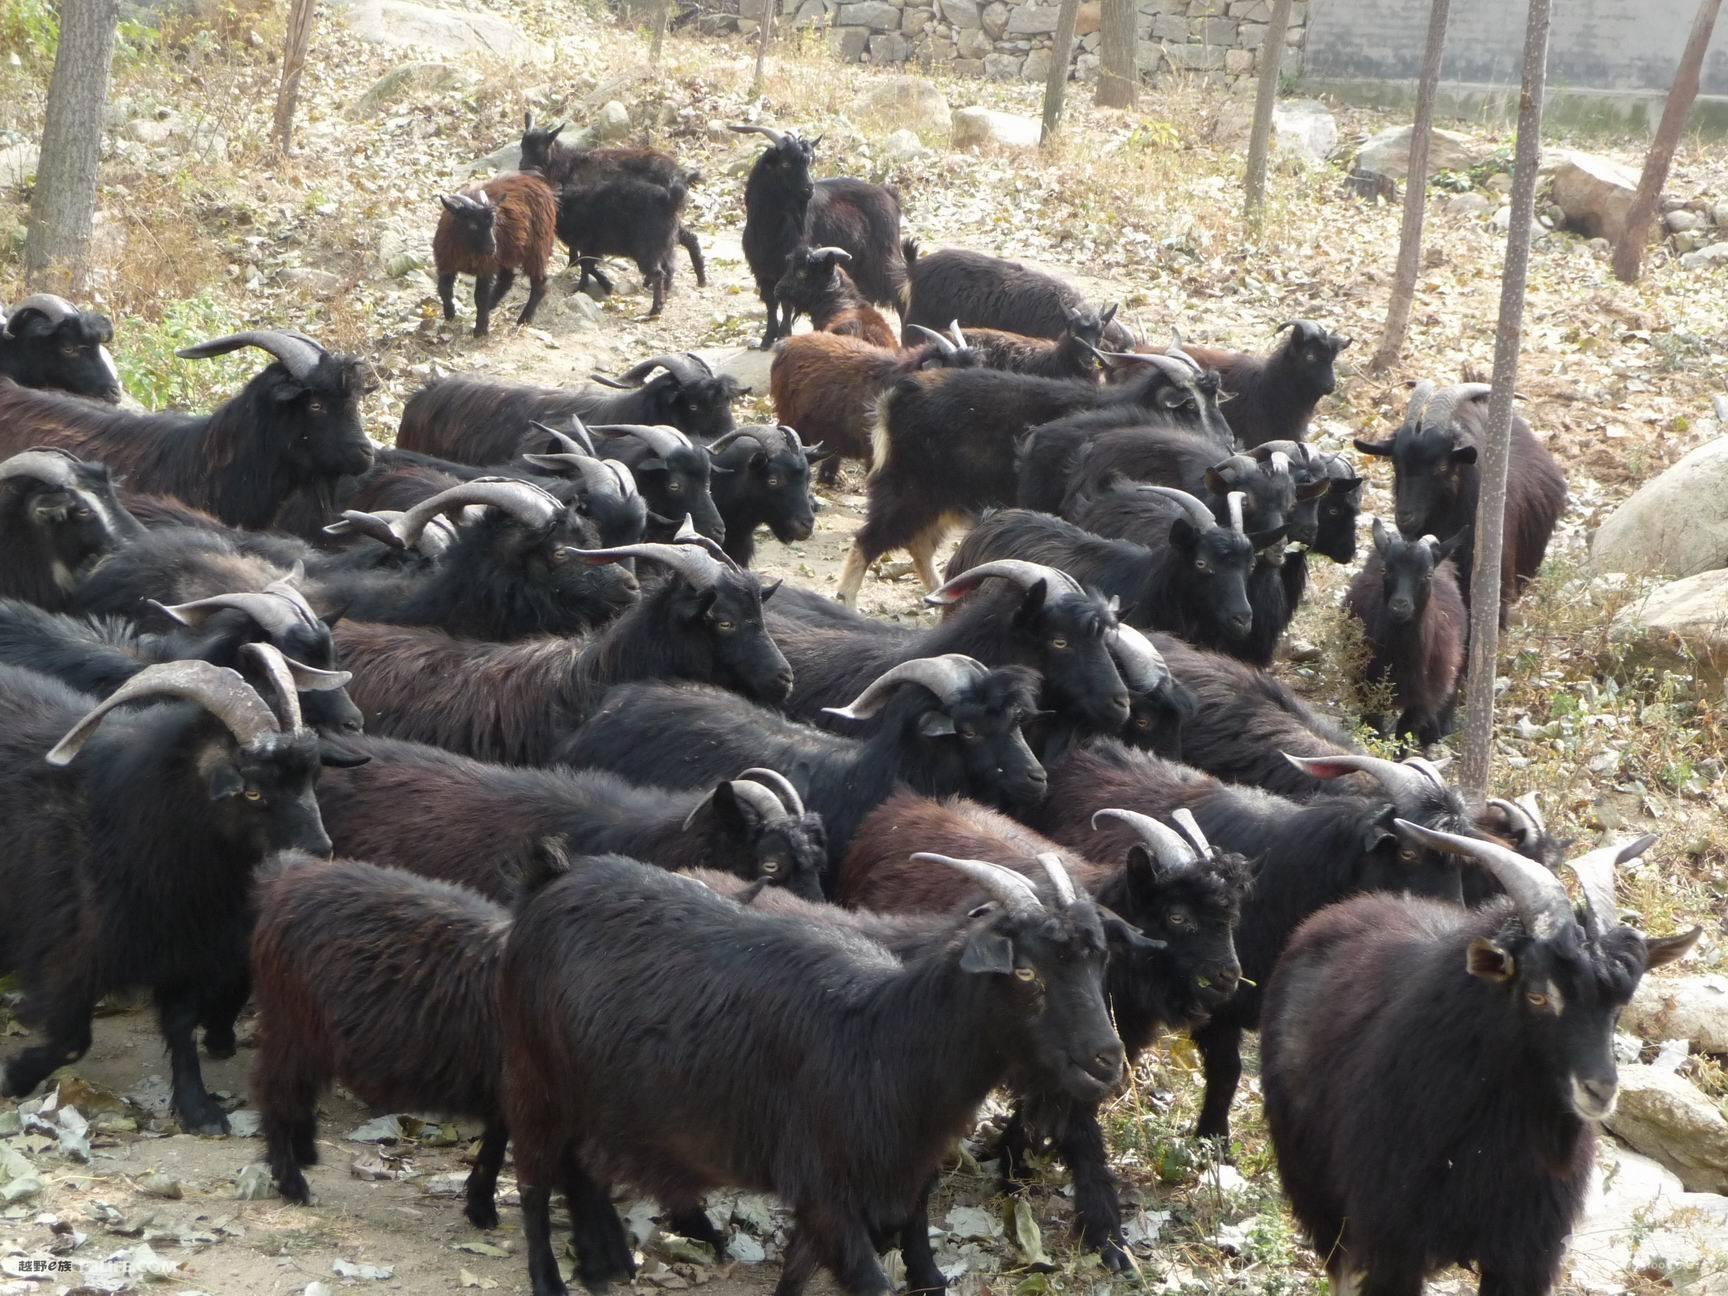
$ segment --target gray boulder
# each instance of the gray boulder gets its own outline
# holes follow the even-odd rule
[[[398,65],[373,84],[354,104],[351,112],[354,117],[363,119],[373,117],[398,101],[416,94],[440,91],[456,85],[462,78],[461,70],[448,63],[417,61]]]
[[[956,110],[953,114],[953,142],[958,147],[996,145],[1019,148],[1038,147],[1042,122],[1032,118],[975,106]]]
[[[616,100],[609,100],[602,106],[593,123],[591,129],[598,140],[608,142],[619,140],[626,136],[631,128],[631,119],[628,111],[622,103]]]
[[[1639,1274],[1661,1274],[1664,1284],[1689,1296],[1724,1296],[1728,1282],[1718,1266],[1718,1257],[1728,1253],[1728,1197],[1686,1191],[1679,1177],[1655,1160],[1630,1150],[1611,1139],[1599,1139],[1591,1192],[1569,1241],[1568,1258],[1572,1287],[1587,1293],[1616,1293],[1640,1286]]]
[[[1619,1096],[1615,1113],[1603,1123],[1620,1139],[1674,1172],[1690,1192],[1720,1193],[1728,1189],[1728,1120],[1711,1100],[1687,1080],[1651,1066],[1636,1064],[1619,1067]]]
[[[1355,166],[1356,171],[1401,182],[1407,178],[1413,127],[1405,126],[1384,131],[1368,139],[1358,151]],[[1443,170],[1466,171],[1481,158],[1480,146],[1463,134],[1432,127],[1429,146],[1428,168],[1430,177]]]
[[[1708,268],[1728,263],[1728,242],[1716,242],[1686,253],[1680,257],[1680,266],[1685,269]]]
[[[1728,437],[1719,437],[1700,446],[1644,485],[1613,512],[1597,531],[1591,542],[1591,562],[1598,571],[1681,578],[1728,565]]]
[[[1274,108],[1273,125],[1273,146],[1276,156],[1312,165],[1324,164],[1338,143],[1338,128],[1333,114],[1320,101],[1312,99],[1294,99],[1278,102]]]
[[[36,143],[22,142],[0,149],[0,188],[8,189],[22,187],[35,175],[39,164],[40,151]]]
[[[1564,212],[1566,227],[1588,237],[1603,237],[1617,242],[1624,227],[1627,212],[1638,183],[1638,174],[1619,164],[1597,155],[1572,151],[1559,160],[1552,172],[1551,200]]]
[[[1697,1052],[1728,1055],[1728,975],[1705,974],[1679,977],[1646,977],[1622,1016],[1622,1026],[1647,1039],[1665,1040],[1680,1039],[1690,1041]]]
[[[1695,669],[1711,680],[1728,677],[1728,570],[1719,569],[1699,573],[1661,586],[1621,609],[1610,624],[1611,640],[1678,669]]]
[[[425,50],[444,59],[470,55],[486,55],[514,63],[539,62],[546,56],[542,47],[507,21],[487,12],[439,9],[405,0],[357,0],[340,12],[351,32],[362,40],[388,48]]]

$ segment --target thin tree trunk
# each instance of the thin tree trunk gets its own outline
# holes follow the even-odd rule
[[[751,90],[752,97],[760,97],[765,73],[765,64],[775,18],[775,12],[781,0],[764,0],[764,6],[759,33],[759,39]]]
[[[114,40],[119,11],[118,0],[63,0],[60,9],[60,37],[48,92],[40,156],[28,222],[24,261],[27,284],[32,288],[56,289],[78,294],[86,286],[95,210],[104,103],[107,97]]]
[[[1426,198],[1433,113],[1449,15],[1450,0],[1432,0],[1408,163],[1408,171],[1399,250],[1386,322],[1379,345],[1370,363],[1371,370],[1382,371],[1396,362],[1406,335],[1419,271]]]
[[[672,0],[657,0],[654,26],[650,51],[651,65],[658,66],[662,58],[665,38],[668,26]]]
[[[1283,53],[1292,0],[1273,0],[1268,24],[1260,51],[1261,62],[1245,178],[1244,219],[1251,226],[1258,227],[1263,213],[1269,146]]]
[[[315,10],[316,0],[293,0],[288,25],[282,72],[274,114],[272,133],[273,146],[278,154],[286,154],[290,147],[300,84],[308,54]]]
[[[1636,191],[1611,265],[1615,275],[1624,282],[1633,283],[1639,278],[1650,225],[1682,131],[1698,90],[1701,68],[1723,0],[1701,0],[1698,9]]]
[[[1132,107],[1136,102],[1138,90],[1137,46],[1137,6],[1134,0],[1101,0],[1100,69],[1095,99],[1097,106],[1120,108]]]
[[[1485,800],[1491,763],[1507,477],[1515,385],[1517,377],[1538,168],[1552,0],[1529,0],[1509,232],[1503,272],[1486,443],[1481,449],[1479,498],[1476,514],[1464,745],[1460,791],[1470,805],[1481,806]]]
[[[1059,132],[1070,68],[1075,28],[1077,22],[1078,0],[1062,0],[1058,16],[1058,24],[1054,34],[1044,99],[1041,144],[1049,144]]]

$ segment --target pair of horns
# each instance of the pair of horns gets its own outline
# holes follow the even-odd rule
[[[267,585],[261,591],[242,591],[212,596],[172,606],[149,600],[149,605],[176,623],[191,628],[196,628],[221,611],[231,609],[244,613],[262,630],[274,639],[283,638],[301,629],[319,630],[321,620],[296,585],[303,574],[303,565],[297,563],[289,574]]]
[[[933,607],[950,605],[959,602],[986,580],[992,578],[1002,578],[1028,592],[1041,582],[1049,594],[1065,593],[1081,596],[1084,592],[1080,584],[1066,572],[1046,565],[1024,560],[1002,559],[980,564],[952,578],[922,598],[925,604]]]
[[[329,353],[319,343],[302,333],[287,331],[247,331],[229,335],[179,350],[175,354],[184,359],[212,358],[246,347],[256,347],[270,354],[285,367],[296,380],[304,382]]]
[[[520,480],[494,477],[480,477],[447,489],[417,504],[395,519],[352,510],[344,512],[342,519],[323,528],[326,535],[365,534],[397,550],[412,547],[433,519],[471,505],[500,508],[533,528],[546,526],[564,513],[564,505],[541,487]]]
[[[664,369],[679,385],[715,376],[712,367],[699,356],[692,352],[658,355],[640,362],[615,379],[596,374],[590,380],[605,386],[627,390],[640,388],[656,369]]]
[[[47,753],[46,760],[54,766],[68,766],[95,733],[107,715],[121,706],[150,697],[173,697],[193,701],[214,715],[242,746],[249,746],[272,735],[304,732],[298,689],[334,689],[344,687],[352,677],[346,672],[313,671],[286,658],[274,645],[252,642],[241,647],[242,656],[261,670],[274,696],[275,710],[237,671],[202,661],[177,661],[150,666],[134,676],[85,716]]]
[[[1138,489],[1168,498],[1178,505],[1184,517],[1198,530],[1210,531],[1219,525],[1209,506],[1190,493],[1178,488],[1156,485],[1140,485]],[[1245,493],[1231,490],[1226,497],[1232,530],[1245,535],[1244,520]]]
[[[739,439],[754,440],[766,452],[772,452],[775,448],[769,438],[776,434],[787,448],[799,455],[806,454],[806,449],[795,429],[785,423],[769,426],[746,427],[729,432],[708,443],[708,450],[712,456]],[[816,451],[822,448],[820,443],[810,451]]]
[[[1170,817],[1181,831],[1175,831],[1158,820],[1139,812],[1116,808],[1101,809],[1093,814],[1091,822],[1095,831],[1101,827],[1100,820],[1115,819],[1127,825],[1139,836],[1161,866],[1167,868],[1186,868],[1209,858],[1212,848],[1189,808],[1181,807],[1172,812]]]
[[[1359,772],[1373,777],[1390,795],[1401,811],[1407,811],[1424,803],[1438,791],[1443,793],[1449,790],[1439,766],[1423,757],[1410,757],[1400,763],[1364,754],[1347,753],[1317,757],[1302,757],[1284,753],[1286,759],[1297,768],[1317,779],[1328,780]]]
[[[952,868],[968,877],[993,900],[1011,914],[1026,915],[1047,912],[1047,907],[1035,887],[1022,875],[1001,865],[986,861],[957,858],[930,852],[919,852],[910,856],[915,862],[941,865]],[[1050,884],[1058,911],[1065,910],[1076,902],[1078,894],[1068,871],[1056,855],[1045,853],[1035,857]]]
[[[12,480],[30,480],[58,490],[74,490],[78,485],[74,469],[83,462],[69,452],[52,447],[33,447],[10,457],[0,464],[0,483]]]
[[[1461,383],[1442,388],[1430,381],[1422,381],[1413,391],[1405,414],[1405,423],[1428,431],[1448,432],[1458,406],[1466,401],[1480,399],[1492,391],[1491,383]]]
[[[599,458],[587,429],[576,416],[571,415],[572,428],[566,432],[532,420],[531,426],[551,437],[560,450],[544,453],[527,453],[522,456],[525,462],[558,474],[574,473],[589,493],[629,500],[639,494],[635,480],[628,466],[618,461]]]
[[[936,345],[944,357],[951,359],[968,345],[957,319],[951,321],[947,337],[922,325],[912,324],[909,328],[926,336],[932,343]]]
[[[15,304],[9,315],[3,315],[5,336],[16,336],[15,323],[23,316],[30,313],[40,314],[53,326],[69,318],[79,318],[80,312],[76,307],[64,298],[51,294],[33,294]]]
[[[640,559],[658,562],[669,567],[693,585],[706,588],[715,585],[724,573],[741,571],[738,565],[712,540],[696,531],[691,517],[687,513],[670,543],[645,542],[592,550],[570,549],[573,555],[595,564]]]
[[[845,707],[823,707],[824,712],[847,719],[865,719],[875,716],[885,707],[897,686],[908,683],[919,685],[938,698],[944,706],[950,705],[965,690],[989,673],[988,668],[974,658],[961,654],[946,654],[936,657],[915,659],[898,664],[872,681],[856,699]]]
[[[753,766],[745,770],[728,784],[737,799],[749,805],[763,822],[776,822],[787,819],[801,819],[806,813],[804,804],[796,789],[788,779],[777,771]],[[693,808],[682,825],[687,832],[698,816],[713,800],[712,792]]]

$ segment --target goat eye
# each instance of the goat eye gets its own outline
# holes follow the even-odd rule
[[[1051,640],[1050,646],[1054,649],[1059,651],[1067,649],[1069,645],[1068,640],[1062,637],[1058,637]]]
[[[315,416],[320,416],[324,414],[325,410],[325,404],[322,400],[314,399],[309,402],[308,407],[309,413]]]
[[[1186,914],[1180,911],[1170,911],[1167,916],[1167,924],[1173,927],[1183,927],[1188,925],[1188,918]]]
[[[770,476],[767,480],[767,485],[771,488],[777,488],[781,483],[779,476]]]
[[[977,739],[978,735],[974,727],[967,725],[962,725],[958,727],[959,735],[964,739],[969,741]]]
[[[1136,719],[1135,724],[1136,728],[1142,731],[1148,731],[1152,726],[1152,721],[1150,716],[1142,716]]]
[[[1014,970],[1015,977],[1021,981],[1026,982],[1033,982],[1036,978],[1036,974],[1035,970],[1029,967],[1016,967]]]
[[[780,872],[782,866],[779,862],[770,860],[762,863],[762,871],[767,874],[776,874]]]
[[[246,788],[243,794],[247,801],[257,803],[263,801],[263,795],[259,790],[251,788]]]
[[[1399,853],[1399,858],[1406,863],[1414,863],[1418,858],[1418,852],[1414,849],[1402,849]]]
[[[724,635],[733,633],[736,627],[735,622],[725,620],[715,622],[715,628],[717,632]]]
[[[61,345],[60,350],[63,354],[69,357],[74,357],[78,355],[80,351],[80,347],[74,343],[66,343]]]
[[[672,494],[682,494],[684,487],[681,481],[674,480],[668,483],[668,491]]]
[[[1210,571],[1210,565],[1205,559],[1196,559],[1195,565],[1197,569],[1203,572]]]
[[[1545,994],[1537,992],[1531,992],[1526,994],[1526,998],[1527,1002],[1531,1007],[1540,1009],[1546,1007],[1549,1002],[1549,997]]]
[[[74,516],[81,520],[88,519],[92,514],[89,508],[81,506],[73,510]]]

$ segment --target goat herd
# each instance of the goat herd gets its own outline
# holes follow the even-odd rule
[[[735,385],[690,355],[656,355],[602,386],[557,391],[449,378],[410,398],[393,449],[365,435],[366,366],[295,332],[246,331],[184,350],[189,359],[258,347],[272,361],[209,415],[121,411],[108,321],[42,295],[14,307],[0,341],[0,675],[0,970],[17,972],[36,1041],[5,1062],[4,1094],[22,1097],[88,1049],[97,999],[126,986],[153,991],[183,1127],[224,1133],[196,1048],[227,1057],[249,999],[261,1021],[252,1085],[276,1185],[291,1202],[310,1201],[320,1094],[336,1081],[385,1109],[440,1110],[484,1122],[465,1213],[490,1229],[506,1142],[513,1142],[535,1296],[565,1292],[551,1242],[550,1193],[565,1194],[579,1278],[592,1289],[634,1273],[612,1186],[656,1196],[672,1230],[726,1251],[703,1194],[726,1185],[776,1192],[795,1213],[779,1296],[826,1266],[849,1293],[886,1291],[878,1249],[898,1245],[911,1289],[940,1290],[926,1203],[950,1147],[997,1087],[1016,1099],[999,1158],[1009,1182],[1048,1144],[1072,1172],[1079,1239],[1114,1270],[1130,1264],[1099,1109],[1162,1031],[1188,1030],[1205,1060],[1199,1133],[1227,1144],[1243,1031],[1262,1029],[1262,1092],[1284,1187],[1338,1289],[1410,1294],[1446,1263],[1474,1263],[1487,1296],[1524,1296],[1552,1285],[1614,1091],[1613,1026],[1642,974],[1685,953],[1699,933],[1652,939],[1619,922],[1612,871],[1653,839],[1572,859],[1585,904],[1575,908],[1555,871],[1562,851],[1529,800],[1469,807],[1429,760],[1374,758],[1265,670],[1305,588],[1309,553],[1351,561],[1364,480],[1302,439],[1347,338],[1296,320],[1268,356],[1142,345],[1058,280],[985,255],[903,246],[893,192],[851,180],[810,181],[811,143],[759,126],[769,143],[747,181],[745,247],[768,311],[777,426],[734,426]],[[1397,535],[1381,527],[1348,596],[1398,701],[1386,729],[1427,741],[1445,732],[1461,659],[1483,389],[1421,385],[1395,438],[1357,448],[1394,460]],[[516,270],[543,294],[546,257],[516,255],[555,226],[591,275],[620,216],[660,304],[677,244],[701,256],[678,214],[690,175],[661,153],[569,150],[530,124],[526,173],[447,199],[438,237],[441,287],[476,272],[479,329]],[[834,603],[749,570],[758,527],[787,542],[812,534],[811,463],[868,459],[868,510]],[[1502,608],[1537,568],[1566,492],[1557,467],[1520,420],[1515,431]],[[878,554],[907,547],[943,616],[926,630],[874,622],[845,607]],[[945,529],[976,520],[942,579],[932,557]],[[900,305],[907,345],[874,306]]]

